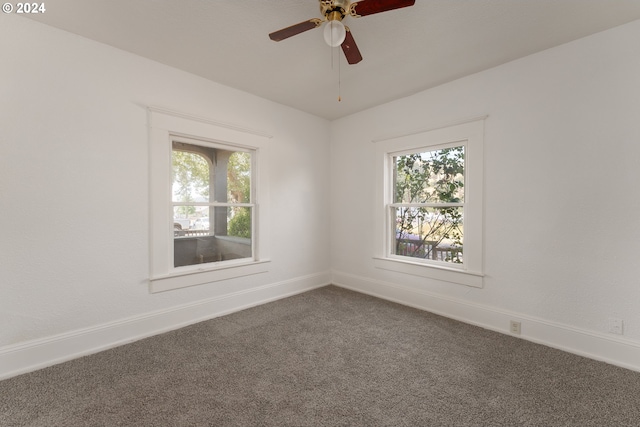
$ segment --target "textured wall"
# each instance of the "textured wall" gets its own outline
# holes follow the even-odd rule
[[[638,266],[640,251],[640,198],[637,187],[640,180],[640,55],[640,22],[636,22],[554,48],[346,118],[332,123],[332,268],[339,273],[402,286],[447,298],[526,316],[595,333],[608,334],[607,318],[612,317],[624,319],[624,337],[640,343],[640,282]],[[488,114],[485,131],[485,278],[483,290],[374,269],[372,259],[375,188],[375,172],[365,165],[374,165],[375,139],[402,134]]]
[[[0,207],[3,229],[0,241],[0,346],[20,343],[105,323],[329,270],[328,187],[325,181],[329,171],[328,122],[124,52],[17,16],[0,16]],[[271,271],[266,274],[152,295],[147,290],[149,262],[148,227],[148,142],[146,106],[151,105],[273,134],[271,142]]]

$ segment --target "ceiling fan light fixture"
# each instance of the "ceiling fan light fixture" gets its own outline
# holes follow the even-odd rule
[[[346,36],[346,30],[344,25],[338,20],[330,20],[326,25],[324,29],[324,39],[327,44],[332,47],[336,47],[341,45],[344,41]]]

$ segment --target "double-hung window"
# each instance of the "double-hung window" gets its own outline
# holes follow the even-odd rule
[[[376,266],[384,269],[477,287],[482,287],[482,243],[483,223],[482,216],[483,146],[484,118],[464,123],[377,141],[378,171],[377,253],[374,258]]]
[[[268,136],[258,132],[157,109],[150,109],[150,211],[151,263],[150,292],[156,292],[232,279],[267,271],[268,209]]]
[[[464,159],[465,145],[454,144],[437,147],[428,147],[403,153],[392,153],[389,161],[393,168],[391,180],[393,199],[389,205],[391,241],[390,254],[435,262],[462,264],[464,259]]]
[[[252,177],[252,161],[255,156],[255,150],[202,141],[195,141],[182,137],[173,137],[172,142],[172,203],[174,219],[174,256],[173,267],[177,267],[233,260],[254,259],[254,250],[252,243],[254,211]]]

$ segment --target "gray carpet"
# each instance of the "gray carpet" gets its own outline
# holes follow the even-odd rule
[[[198,324],[121,347],[0,382],[0,425],[8,426],[342,426],[640,426],[640,374],[346,290],[331,286]]]

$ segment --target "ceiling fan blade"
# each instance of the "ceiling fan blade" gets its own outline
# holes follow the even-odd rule
[[[415,5],[415,0],[362,0],[364,1],[355,2],[351,4],[349,13],[355,17],[365,16],[373,14],[411,6]]]
[[[315,18],[294,25],[269,34],[270,39],[276,41],[280,41],[293,36],[312,29],[316,28],[322,24],[323,20]]]
[[[358,63],[363,59],[359,50],[356,44],[352,34],[349,28],[345,26],[346,34],[345,39],[341,46],[348,63],[352,65]]]

